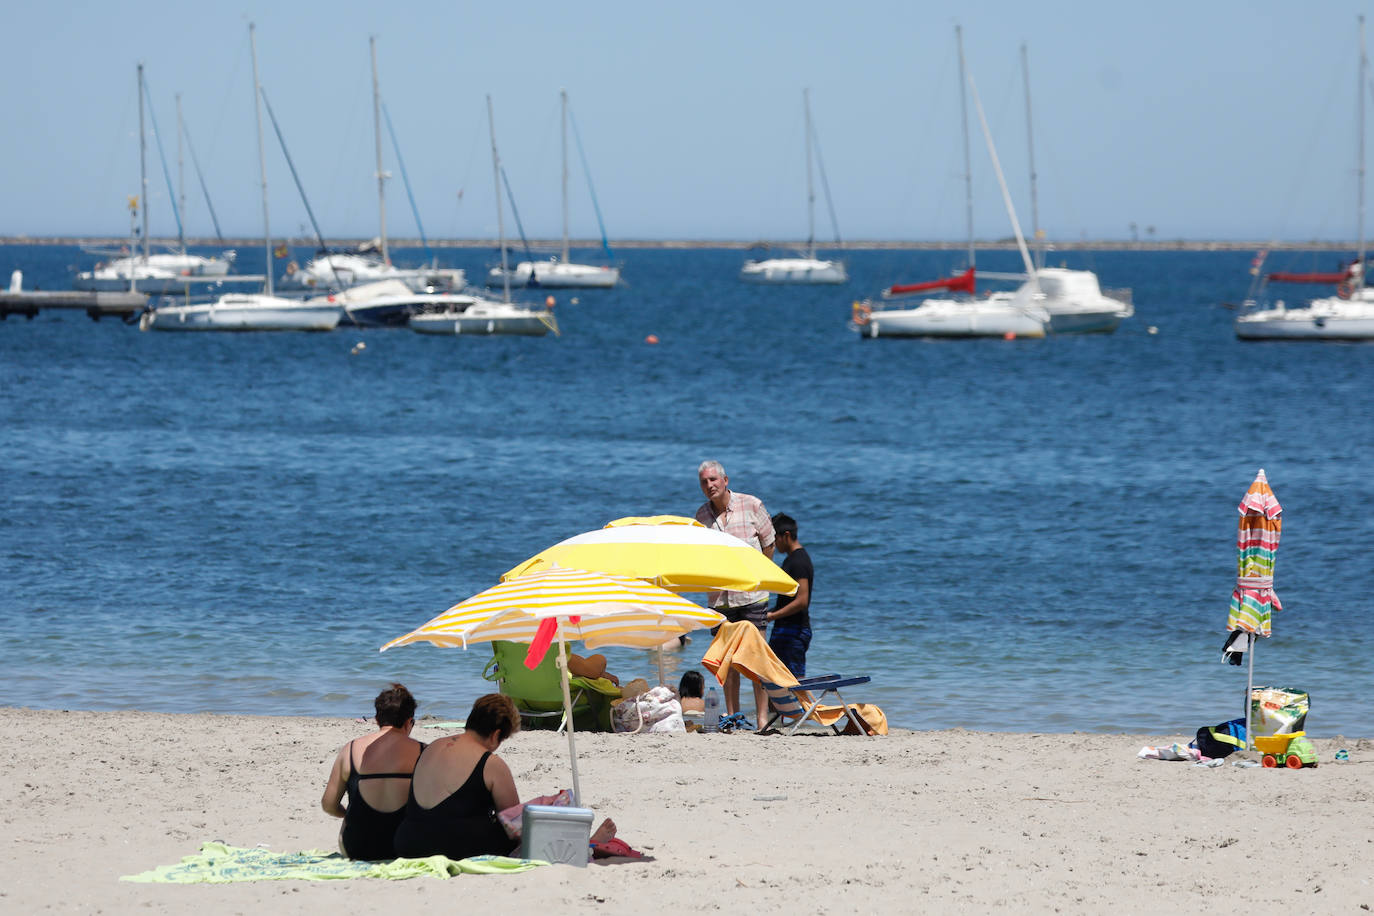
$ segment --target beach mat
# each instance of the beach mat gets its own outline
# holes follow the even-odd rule
[[[124,876],[120,880],[138,883],[213,884],[269,880],[336,880],[358,878],[397,880],[426,876],[445,879],[463,874],[497,874],[523,872],[547,862],[497,856],[477,856],[455,861],[442,856],[374,862],[349,860],[336,852],[312,850],[295,853],[280,853],[261,848],[234,847],[220,842],[205,842],[199,854],[184,857],[179,864],[158,867],[136,875]]]

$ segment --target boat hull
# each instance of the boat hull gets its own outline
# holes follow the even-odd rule
[[[620,282],[620,271],[618,267],[559,262],[521,262],[508,271],[511,286],[517,288],[531,287],[550,288],[613,288]],[[505,284],[502,268],[490,269],[485,283],[490,287],[499,287]]]
[[[409,328],[421,334],[456,336],[473,335],[480,336],[503,335],[526,336],[546,336],[551,330],[557,333],[557,325],[551,313],[543,312],[523,314],[475,314],[447,312],[412,315],[409,319]]]
[[[1055,334],[1096,333],[1110,334],[1116,331],[1125,317],[1118,310],[1094,312],[1058,312],[1050,311],[1049,331]]]
[[[1307,340],[1362,341],[1374,340],[1374,314],[1360,318],[1337,318],[1297,314],[1298,309],[1281,318],[1255,319],[1238,318],[1235,323],[1235,333],[1239,340]]]
[[[159,306],[146,311],[140,320],[140,328],[144,330],[175,331],[331,331],[339,324],[342,309],[339,305],[325,302],[302,302],[263,296],[234,296],[230,295],[210,303]]]
[[[1009,337],[1043,338],[1046,334],[1046,322],[1026,312],[1012,308],[988,307],[987,303],[934,302],[909,309],[890,309],[871,311],[863,324],[857,328],[861,336],[871,338],[1002,338]]]
[[[842,284],[848,281],[847,271],[843,262],[803,258],[789,259],[770,259],[762,261],[748,261],[741,269],[739,277],[744,282],[763,284]]]

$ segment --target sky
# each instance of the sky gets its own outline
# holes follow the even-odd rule
[[[152,237],[176,236],[176,225],[151,123],[156,122],[174,188],[178,181],[176,95],[221,230],[228,237],[262,237],[263,225],[248,26],[255,22],[260,77],[321,230],[327,238],[371,237],[379,227],[369,37],[376,37],[380,87],[425,231],[430,238],[496,238],[497,220],[485,97],[492,97],[498,148],[527,235],[552,239],[561,235],[559,91],[566,88],[610,239],[798,240],[807,235],[803,89],[809,89],[816,136],[843,240],[961,240],[966,234],[956,23],[1020,223],[1032,227],[1022,43],[1028,52],[1039,224],[1050,239],[1352,240],[1357,234],[1358,3],[1212,2],[919,2],[662,3],[426,2],[387,4],[314,0],[249,4],[120,2],[6,3],[4,134],[0,150],[0,236],[125,235],[130,230],[126,198],[139,192],[137,64],[144,63],[151,107],[147,130],[148,212]],[[264,112],[269,214],[274,237],[308,235],[308,214]],[[1010,237],[1011,227],[970,98],[975,236]],[[395,152],[383,126],[388,232],[401,239],[419,235]],[[570,137],[570,230],[577,239],[600,235],[582,164]],[[215,231],[189,153],[182,153],[186,234],[211,238]],[[819,173],[815,174],[817,239],[833,238]],[[517,234],[507,205],[507,236]]]

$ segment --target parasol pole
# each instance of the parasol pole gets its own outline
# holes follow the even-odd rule
[[[656,652],[659,681],[659,685],[663,686],[665,683],[663,652],[662,643],[657,648]]]
[[[1253,633],[1247,633],[1249,644],[1247,648],[1248,665],[1247,688],[1244,707],[1245,713],[1246,750],[1254,750],[1254,745],[1251,734],[1251,719],[1253,688],[1254,653],[1257,642],[1257,636]]]
[[[567,718],[567,730],[573,786],[572,790],[574,806],[581,807],[581,796],[577,765],[577,756],[574,737],[573,706],[571,699],[567,663],[567,655],[561,619],[558,623],[559,654],[558,664],[565,711]]]

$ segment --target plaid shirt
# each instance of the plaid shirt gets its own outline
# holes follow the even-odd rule
[[[739,538],[761,552],[774,544],[774,531],[770,517],[761,500],[747,494],[728,491],[730,497],[726,510],[718,515],[709,500],[698,509],[695,516],[696,520],[707,527],[727,533]],[[739,607],[768,600],[768,592],[712,591],[709,598],[709,605],[714,609]]]

